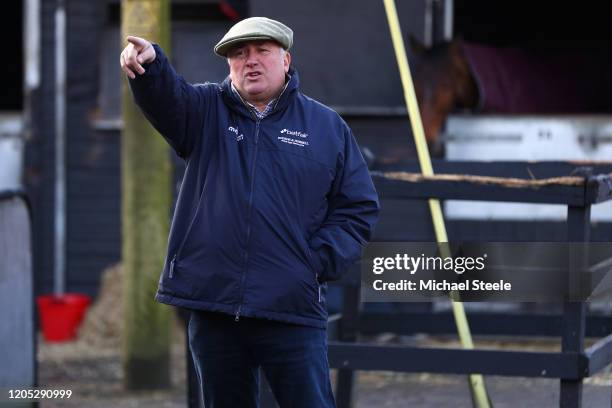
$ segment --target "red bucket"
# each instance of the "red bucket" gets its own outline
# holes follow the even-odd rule
[[[69,293],[58,296],[52,295],[43,295],[37,297],[37,301],[39,312],[41,326],[45,340],[51,342],[58,342],[67,341],[75,338],[77,329],[79,326],[91,301],[90,297],[86,295],[73,293]]]

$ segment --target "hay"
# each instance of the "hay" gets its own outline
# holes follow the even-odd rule
[[[83,322],[78,332],[78,341],[94,348],[119,348],[121,339],[122,323],[122,269],[121,264],[115,264],[104,271],[102,275],[101,284],[99,294],[95,302],[89,309]]]

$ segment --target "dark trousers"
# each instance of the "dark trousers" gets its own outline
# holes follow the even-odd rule
[[[206,408],[250,408],[259,406],[259,366],[266,377],[280,408],[335,408],[335,403],[330,382],[327,355],[327,330],[260,319],[241,317],[237,323],[233,316],[217,313],[198,311],[192,311],[189,323],[189,343]]]

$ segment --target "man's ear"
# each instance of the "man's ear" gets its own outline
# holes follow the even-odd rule
[[[291,62],[291,55],[287,50],[285,53],[284,62],[285,72],[288,72]]]
[[[409,41],[410,49],[412,50],[415,55],[422,55],[426,53],[427,49],[416,37],[411,34],[409,36]]]

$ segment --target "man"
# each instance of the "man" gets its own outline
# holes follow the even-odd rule
[[[121,67],[128,77],[135,100],[146,116],[187,164],[170,231],[167,259],[155,299],[159,302],[191,309],[189,341],[206,407],[258,407],[258,367],[262,368],[280,407],[334,407],[327,356],[325,295],[328,281],[338,279],[351,263],[359,259],[362,246],[368,241],[379,212],[378,197],[351,130],[336,112],[300,93],[298,73],[290,66],[293,32],[280,22],[256,16],[235,24],[213,49],[229,63],[229,77],[221,84],[192,85],[176,74],[160,47],[138,37],[127,37],[129,43],[121,55]]]

